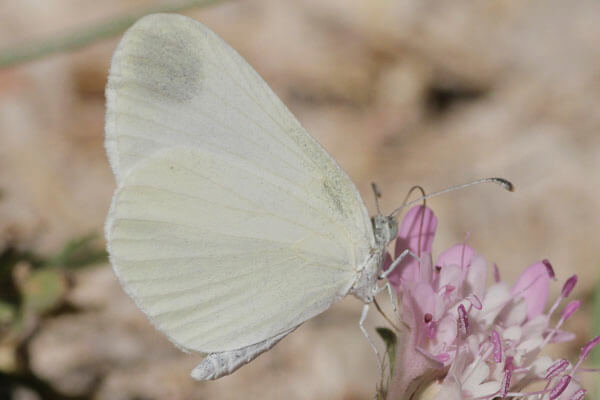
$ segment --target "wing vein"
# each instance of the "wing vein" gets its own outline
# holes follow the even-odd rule
[[[190,138],[197,140],[199,138],[196,134],[188,132],[184,130],[175,128],[167,125],[159,121],[131,113],[119,112],[120,115],[125,115],[155,124],[164,128],[183,134]],[[239,132],[236,132],[234,128],[214,118],[208,113],[204,113],[198,110],[198,115],[221,126],[225,131],[233,137],[239,135]],[[148,102],[145,98],[126,93],[124,90],[118,96],[129,98],[138,102],[142,102],[151,107],[153,107],[170,114],[175,111],[172,109],[168,109],[165,107],[159,107],[155,104]],[[293,164],[288,162],[284,157],[277,157],[277,152],[270,152],[270,154],[275,156],[284,164],[297,171],[302,171]],[[266,146],[261,145],[260,141],[256,141],[252,140],[251,136],[243,136],[243,138],[259,148]],[[202,123],[202,119],[197,119],[195,114],[187,114],[194,121]],[[220,150],[225,150],[221,148],[211,143],[212,145]],[[145,85],[136,82],[138,86],[146,87]],[[290,150],[290,148],[284,146],[286,150]],[[148,140],[155,141],[155,139],[146,139]],[[169,144],[164,142],[157,142],[160,143]],[[118,136],[124,136],[122,133]],[[270,134],[269,137],[274,138]]]
[[[329,239],[328,235],[317,231],[312,227],[298,222],[298,221],[288,218],[281,214],[276,214],[268,209],[263,207],[256,203],[254,203],[256,210],[239,208],[219,203],[197,196],[183,193],[161,187],[150,185],[133,184],[128,186],[128,188],[147,188],[159,191],[167,192],[172,194],[197,200],[226,209],[259,215],[269,216],[280,219],[298,227],[301,227],[318,236]],[[254,204],[250,200],[242,196],[238,196],[244,201],[250,204]],[[229,190],[225,187],[221,187],[224,189],[235,194],[235,192]],[[216,185],[216,182],[210,181],[207,177],[206,179],[208,180]],[[320,212],[316,209],[314,209],[315,212]],[[261,209],[260,213],[257,209]]]

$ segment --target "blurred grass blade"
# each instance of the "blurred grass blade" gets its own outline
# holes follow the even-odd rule
[[[61,303],[67,291],[67,282],[63,273],[57,269],[48,267],[37,270],[27,279],[22,288],[23,304],[26,310],[35,314],[42,314],[52,310]]]
[[[224,0],[191,0],[189,1],[169,2],[164,5],[146,9],[126,15],[115,17],[110,20],[88,28],[84,28],[67,34],[18,46],[0,51],[0,68],[5,68],[37,59],[56,53],[69,51],[81,48],[97,41],[117,35],[125,30],[141,17],[147,14],[162,12],[178,12],[190,8],[206,6],[223,1]]]
[[[15,317],[16,313],[15,306],[7,302],[0,300],[0,332],[2,332],[2,327],[7,325],[13,321]]]
[[[98,238],[97,233],[91,233],[80,238],[74,239],[68,242],[60,252],[47,260],[46,264],[52,266],[63,268],[78,268],[87,266],[95,263],[102,262],[107,260],[107,253],[103,248],[99,248],[95,243]]]
[[[383,327],[378,327],[375,329],[384,342],[386,346],[386,353],[389,363],[390,372],[390,376],[393,376],[395,361],[396,354],[397,338],[396,334],[391,330],[387,328]]]

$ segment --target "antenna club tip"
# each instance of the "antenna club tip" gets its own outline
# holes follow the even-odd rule
[[[496,178],[492,178],[495,182],[499,184],[507,190],[511,192],[515,192],[515,188],[513,184],[508,180],[503,178],[495,177]]]

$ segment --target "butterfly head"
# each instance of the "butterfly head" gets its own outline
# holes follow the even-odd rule
[[[376,215],[372,217],[372,221],[374,232],[375,239],[377,248],[385,248],[389,242],[393,240],[397,236],[398,230],[398,224],[396,220],[393,216]]]

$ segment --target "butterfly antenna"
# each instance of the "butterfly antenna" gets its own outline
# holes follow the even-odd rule
[[[378,215],[382,215],[381,212],[380,208],[379,199],[382,195],[380,190],[379,189],[378,185],[374,182],[372,182],[371,185],[374,195],[377,212]]]
[[[394,217],[404,208],[415,204],[439,195],[458,190],[466,188],[472,186],[484,183],[493,183],[501,186],[506,190],[513,192],[514,190],[514,185],[509,181],[505,179],[497,177],[490,178],[486,178],[477,180],[467,183],[459,185],[449,187],[445,189],[425,195],[421,196],[421,197],[409,202],[406,201],[411,192],[407,196],[404,203],[390,214],[390,216]]]
[[[405,207],[408,202],[408,200],[414,191],[418,191],[417,190],[421,192],[421,197],[418,198],[423,200],[423,204],[425,207],[426,197],[426,193],[423,187],[419,186],[420,185],[415,185],[408,191],[403,201],[401,206],[399,207],[400,209]]]

